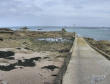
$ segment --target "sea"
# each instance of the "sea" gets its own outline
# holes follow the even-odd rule
[[[79,36],[84,37],[94,38],[96,40],[110,40],[110,27],[63,27],[59,26],[61,27],[57,26],[26,26],[30,29],[28,30],[37,31],[61,31],[62,28],[64,28],[69,32],[76,32]],[[18,27],[8,27],[14,30],[18,30],[23,27],[20,26]]]

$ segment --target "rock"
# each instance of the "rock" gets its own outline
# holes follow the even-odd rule
[[[5,71],[10,71],[14,69],[15,69],[16,63],[12,64],[10,64],[6,66],[2,66],[1,64],[0,69],[0,70]]]
[[[15,49],[21,50],[22,49],[18,47],[18,48]]]
[[[58,68],[60,68],[54,65],[50,65],[42,67],[42,69],[48,69],[52,71],[54,71],[54,69]]]
[[[3,41],[5,39],[1,38],[0,37],[0,41]]]
[[[12,56],[16,55],[15,54],[15,53],[11,51],[0,51],[0,58],[4,58]]]

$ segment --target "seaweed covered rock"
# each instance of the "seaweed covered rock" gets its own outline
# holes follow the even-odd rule
[[[5,71],[10,71],[14,69],[15,69],[16,63],[14,64],[10,64],[6,66],[1,65],[0,68],[0,70]]]
[[[3,41],[4,39],[0,37],[0,41]]]
[[[23,60],[18,60],[17,66],[18,65],[19,66],[30,67],[34,67],[36,65],[34,61],[38,61],[42,58],[40,57],[34,57],[36,58],[25,59],[22,61]]]
[[[52,71],[55,71],[53,70],[60,68],[54,65],[49,65],[47,66],[42,67],[42,69],[48,69]]]
[[[4,58],[12,56],[16,55],[15,54],[15,53],[11,51],[0,51],[0,58]]]

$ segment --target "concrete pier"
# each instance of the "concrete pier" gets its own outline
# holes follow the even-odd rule
[[[72,56],[70,60],[69,64],[67,68],[67,70],[64,76],[63,75],[63,79],[62,84],[110,84],[110,61],[108,60],[102,55],[89,46],[85,40],[81,37],[76,37],[74,44],[71,50],[72,54]]]

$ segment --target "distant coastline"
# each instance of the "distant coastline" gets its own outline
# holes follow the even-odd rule
[[[110,36],[109,38],[110,34],[110,27],[79,27],[75,26],[77,27],[67,26],[25,26],[29,28],[29,30],[36,31],[59,31],[63,28],[64,28],[69,32],[75,32],[81,36],[83,37],[87,37],[94,38],[96,40],[110,40]],[[25,27],[23,26],[18,26],[14,27],[6,27],[14,30],[17,30],[21,28],[21,27]]]

